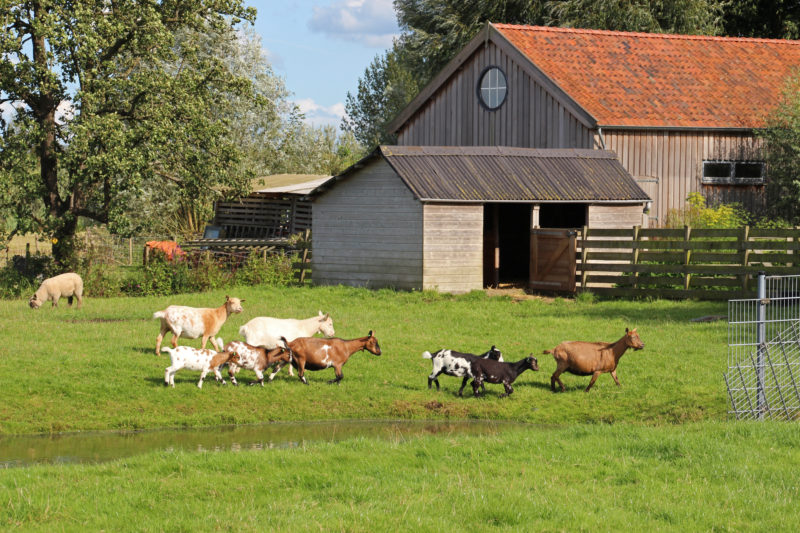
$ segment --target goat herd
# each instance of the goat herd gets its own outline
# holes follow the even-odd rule
[[[285,364],[297,369],[299,379],[308,386],[304,372],[334,368],[335,378],[328,382],[338,384],[343,378],[342,368],[354,352],[366,350],[375,355],[382,355],[379,343],[371,330],[367,336],[349,340],[335,338],[332,317],[320,311],[318,315],[304,320],[256,317],[238,329],[245,340],[223,344],[222,338],[214,338],[230,314],[242,312],[242,300],[226,296],[226,302],[219,308],[197,308],[173,305],[152,315],[161,320],[161,329],[156,342],[156,355],[163,351],[170,353],[171,366],[166,369],[165,384],[174,386],[174,375],[178,370],[187,369],[201,372],[198,388],[208,373],[213,372],[217,381],[226,384],[218,369],[227,363],[230,381],[237,386],[236,375],[241,368],[252,370],[258,379],[250,384],[264,384],[264,371],[271,367],[270,382]],[[485,382],[503,385],[505,390],[501,397],[513,394],[512,382],[525,370],[539,371],[538,360],[531,356],[512,363],[504,362],[501,352],[494,345],[485,354],[477,355],[445,349],[432,353],[426,350],[421,357],[432,360],[433,369],[428,378],[428,389],[434,383],[439,391],[438,375],[443,374],[462,378],[459,397],[470,378],[474,396],[479,396],[479,389],[485,391]],[[563,372],[592,377],[586,391],[590,390],[601,373],[609,372],[618,386],[616,368],[620,358],[629,347],[638,350],[645,347],[635,330],[626,330],[625,336],[613,343],[571,341],[562,343],[545,353],[552,354],[558,366],[551,377],[551,388],[554,392],[556,382],[564,392],[564,385],[559,377]],[[195,338],[202,337],[202,349],[176,345],[178,337]],[[172,347],[160,348],[163,337],[170,330]],[[216,350],[205,349],[208,339]],[[317,333],[322,333],[329,338],[313,337]]]
[[[266,368],[272,368],[269,381],[288,363],[291,376],[293,367],[297,369],[299,379],[308,386],[304,371],[334,368],[335,378],[328,382],[338,384],[343,379],[342,368],[352,354],[360,350],[366,350],[376,355],[381,355],[380,345],[371,330],[367,336],[349,340],[335,338],[332,317],[323,313],[305,320],[258,317],[251,320],[238,330],[245,340],[223,344],[222,338],[214,338],[231,313],[241,313],[243,300],[227,296],[225,302],[220,308],[200,308],[172,305],[152,316],[161,320],[160,332],[157,338],[155,352],[169,352],[172,364],[165,370],[165,385],[174,386],[174,374],[181,369],[200,371],[199,388],[208,373],[213,372],[217,381],[226,384],[218,369],[227,363],[230,381],[237,386],[236,375],[241,368],[252,370],[262,387]],[[426,350],[421,356],[432,361],[433,369],[428,379],[428,389],[434,382],[439,391],[438,375],[443,374],[463,378],[458,394],[462,394],[468,380],[472,379],[473,394],[477,397],[479,389],[485,390],[484,382],[504,385],[506,397],[513,392],[512,384],[524,370],[539,370],[537,358],[530,356],[513,363],[504,362],[500,351],[493,346],[485,354],[477,355],[443,349],[432,354]],[[566,389],[559,376],[565,372],[592,377],[586,391],[590,390],[600,374],[609,372],[619,387],[616,370],[619,360],[628,348],[638,350],[645,347],[635,330],[626,329],[625,335],[613,343],[571,341],[563,342],[551,350],[543,351],[553,355],[557,366],[549,381],[552,391],[557,382],[562,392]],[[73,296],[77,298],[79,308],[82,302],[83,282],[78,274],[68,273],[45,280],[28,303],[36,309],[50,299],[55,307],[61,297],[67,297],[71,306]],[[198,349],[176,344],[179,337],[194,339],[202,337],[202,348]],[[172,333],[171,348],[160,346],[167,331]],[[209,339],[216,350],[205,349]],[[319,332],[329,338],[313,337]]]

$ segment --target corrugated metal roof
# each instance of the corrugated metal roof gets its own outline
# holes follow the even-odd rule
[[[370,157],[381,154],[420,201],[491,202],[644,202],[651,200],[621,165],[613,152],[587,149],[537,149],[502,147],[464,147],[380,146]]]

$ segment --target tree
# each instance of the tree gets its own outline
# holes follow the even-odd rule
[[[230,28],[255,16],[254,10],[243,6],[241,0],[176,0],[152,1],[118,0],[20,0],[3,2],[0,48],[0,104],[14,103],[21,106],[13,121],[0,121],[0,211],[16,220],[15,232],[33,231],[54,237],[53,255],[60,264],[68,260],[80,216],[109,225],[111,229],[128,230],[131,223],[126,213],[127,202],[155,189],[185,199],[209,198],[221,188],[243,192],[249,177],[239,172],[243,153],[230,136],[230,120],[214,113],[215,103],[234,96],[255,101],[251,81],[231,73],[229,66],[216,57],[203,53],[202,43],[195,36],[208,32],[230,36]]]
[[[345,107],[347,115],[342,122],[342,129],[346,132],[352,132],[359,143],[368,150],[380,144],[390,144],[394,142],[393,136],[387,131],[387,125],[411,100],[419,92],[419,85],[410,70],[402,62],[402,51],[396,46],[382,56],[376,56],[372,63],[365,70],[364,76],[359,79],[357,94],[353,95],[348,92]]]
[[[724,17],[724,34],[730,36],[787,39],[800,39],[800,0],[738,0],[726,3]]]
[[[800,72],[796,72],[787,81],[783,89],[781,98],[776,107],[770,114],[767,125],[759,134],[765,142],[765,148],[768,177],[766,188],[767,199],[766,206],[768,218],[783,219],[793,224],[800,224]]]

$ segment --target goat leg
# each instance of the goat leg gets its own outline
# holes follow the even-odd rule
[[[336,371],[336,375],[335,379],[328,381],[328,384],[335,384],[339,385],[343,377],[341,370],[337,370],[339,371]]]
[[[610,372],[610,373],[612,377],[616,383],[617,386],[621,387],[621,385],[617,377],[616,370],[614,370]]]
[[[467,377],[469,376],[464,376],[462,382],[462,384],[458,392],[458,396],[461,397],[463,396],[463,390],[465,387],[469,378]],[[437,386],[437,389],[438,391],[438,387]],[[438,382],[437,385],[438,386]]]
[[[585,390],[585,392],[589,392],[589,391],[592,387],[601,373],[602,372],[597,371],[593,373],[593,374],[589,384]]]

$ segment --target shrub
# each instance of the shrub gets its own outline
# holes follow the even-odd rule
[[[694,228],[735,228],[747,225],[750,221],[750,216],[739,203],[722,204],[712,207],[707,206],[705,197],[699,192],[691,192],[687,198],[688,205],[680,209],[669,209],[666,218],[666,228],[680,228],[686,226],[690,226]]]
[[[293,277],[292,262],[297,258],[293,255],[275,254],[269,255],[265,258],[257,253],[251,253],[236,273],[235,276],[235,283],[239,285],[258,285],[265,284],[275,286],[287,286],[292,283],[294,276]]]

